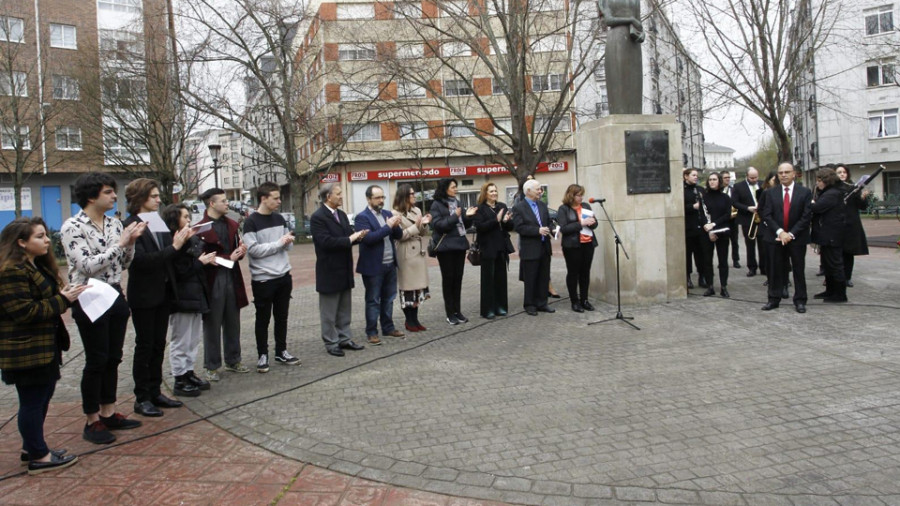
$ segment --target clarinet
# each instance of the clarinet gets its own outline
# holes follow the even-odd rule
[[[705,215],[706,223],[712,223],[711,216],[705,204],[705,202],[702,196],[702,192],[699,191],[695,184],[694,191],[695,195],[700,203],[703,215],[700,216],[702,219]]]

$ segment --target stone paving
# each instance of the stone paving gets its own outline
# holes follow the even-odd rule
[[[299,279],[293,293],[288,349],[304,361],[301,368],[273,364],[269,374],[226,375],[210,392],[185,402],[193,412],[250,444],[316,467],[302,468],[305,473],[332,471],[366,483],[376,482],[445,495],[524,504],[900,504],[900,268],[900,255],[882,248],[858,260],[850,304],[831,306],[810,300],[807,315],[796,314],[789,302],[769,314],[758,310],[765,300],[763,277],[745,278],[745,269],[731,270],[730,299],[698,297],[699,289],[686,300],[657,306],[622,308],[642,330],[636,331],[619,321],[588,325],[616,314],[614,305],[598,304],[596,313],[573,314],[566,299],[556,302],[557,313],[531,317],[520,311],[521,284],[515,281],[516,263],[511,264],[510,287],[511,315],[491,321],[478,318],[478,270],[467,265],[462,309],[472,322],[454,328],[443,323],[439,272],[431,267],[432,291],[439,296],[425,304],[421,319],[429,330],[335,359],[326,354],[319,335],[317,298],[313,287]],[[76,401],[79,357],[74,349],[54,402]],[[252,307],[242,311],[244,362],[251,367],[255,361]],[[362,289],[360,281],[354,293],[354,336],[364,342]],[[564,268],[561,256],[553,257],[554,285],[564,293]],[[15,405],[14,389],[0,389],[0,404],[8,414]],[[810,296],[820,290],[814,264],[806,270]],[[131,389],[127,365],[121,366],[122,392]],[[397,503],[445,503],[432,496]]]

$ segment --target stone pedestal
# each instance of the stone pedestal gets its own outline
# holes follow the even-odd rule
[[[578,181],[586,190],[585,197],[606,198],[605,206],[631,259],[620,252],[621,301],[623,305],[647,305],[686,298],[686,285],[682,163],[681,128],[672,115],[613,115],[581,126],[576,135]],[[665,130],[669,132],[669,169],[671,190],[667,193],[629,194],[627,189],[625,131]],[[592,204],[600,224],[595,231],[599,243],[591,270],[591,296],[612,304],[616,304],[616,251],[615,238],[599,204]]]

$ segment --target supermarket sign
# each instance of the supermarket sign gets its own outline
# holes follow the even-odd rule
[[[404,179],[435,178],[495,175],[505,175],[510,174],[504,165],[477,165],[475,166],[443,167],[419,169],[406,169],[348,172],[349,181],[399,180]],[[567,161],[549,163],[545,162],[538,164],[536,173],[559,172],[565,172],[569,169]]]
[[[341,177],[340,173],[327,173],[321,178],[320,183],[336,183],[341,181]]]

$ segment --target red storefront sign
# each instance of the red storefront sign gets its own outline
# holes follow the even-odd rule
[[[322,183],[336,183],[341,181],[341,177],[340,173],[328,173],[323,176],[320,181]]]
[[[419,169],[412,168],[408,169],[365,171],[348,172],[349,181],[366,181],[429,178],[436,178],[491,175],[504,175],[509,173],[504,165],[480,165],[476,166],[442,167]],[[544,162],[537,165],[536,173],[557,172],[564,172],[568,170],[568,164],[565,160],[561,162]]]

